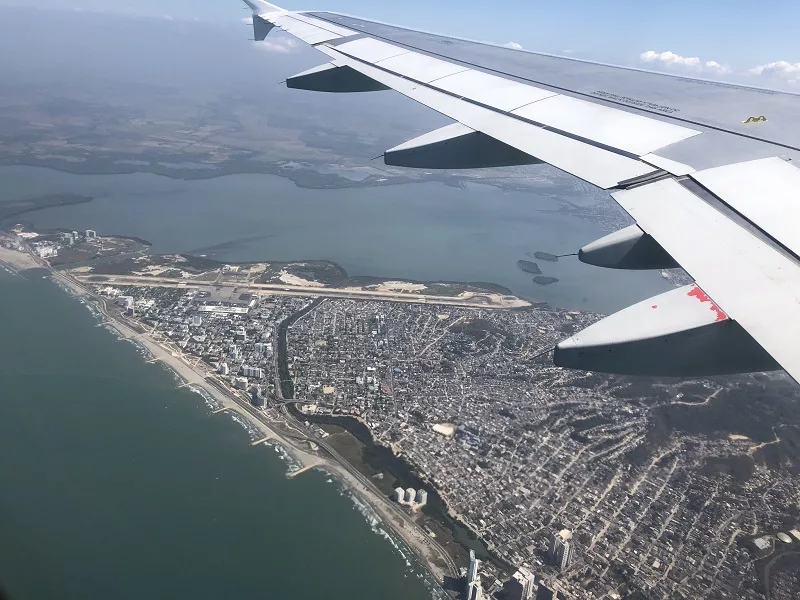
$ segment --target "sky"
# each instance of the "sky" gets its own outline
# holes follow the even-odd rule
[[[783,83],[800,87],[800,44],[797,36],[800,20],[800,3],[795,0],[672,0],[668,3],[633,0],[565,0],[546,2],[534,0],[494,0],[490,3],[471,0],[406,0],[399,2],[364,0],[316,0],[310,4],[285,0],[285,9],[329,10],[460,37],[535,50],[660,70],[675,71],[722,79],[746,80],[753,85]],[[90,10],[161,18],[188,19],[233,23],[248,14],[240,0],[34,0],[39,9]],[[33,0],[0,0],[0,5],[31,6]]]

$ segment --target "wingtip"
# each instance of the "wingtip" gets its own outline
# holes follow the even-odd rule
[[[266,0],[243,0],[246,5],[251,9],[254,15],[262,14],[268,12],[286,12],[286,10],[278,6],[265,1]]]

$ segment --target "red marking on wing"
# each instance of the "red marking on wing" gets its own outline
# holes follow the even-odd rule
[[[652,305],[651,308],[653,309],[657,309],[658,307],[658,305]]]
[[[713,303],[709,296],[698,286],[694,286],[688,294],[688,296],[696,298],[702,303],[710,303],[710,309],[716,313],[716,321],[721,321],[727,319],[727,315],[723,310]]]

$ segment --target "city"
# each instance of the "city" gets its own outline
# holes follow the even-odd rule
[[[777,392],[796,400],[794,389],[779,376],[747,376],[691,381],[659,381],[566,371],[552,366],[545,355],[558,340],[594,321],[598,315],[541,306],[513,310],[271,294],[242,293],[231,285],[204,292],[182,282],[169,287],[115,285],[113,281],[94,285],[96,293],[114,299],[119,309],[186,353],[199,358],[229,386],[250,393],[256,406],[294,408],[311,436],[328,437],[328,419],[348,416],[367,427],[375,441],[400,456],[445,504],[450,518],[478,536],[487,553],[480,566],[480,583],[472,586],[485,596],[514,597],[514,582],[530,579],[519,598],[540,590],[570,598],[762,598],[763,566],[799,542],[782,533],[797,526],[797,478],[781,436],[790,437],[790,426],[776,420],[774,438],[758,437],[744,424],[735,432],[708,422],[701,433],[680,422],[665,426],[659,421],[688,419],[698,427],[700,411],[738,401],[741,391],[757,398]],[[281,380],[279,329],[289,318],[284,369],[291,384]],[[774,575],[772,598],[780,598],[781,576]],[[780,572],[793,578],[791,565]]]
[[[145,597],[440,600],[800,600],[800,317],[800,109],[799,2],[741,6],[604,4],[460,3],[331,3],[312,12],[281,2],[137,2],[0,0],[0,170],[1,397],[0,598],[141,598]]]

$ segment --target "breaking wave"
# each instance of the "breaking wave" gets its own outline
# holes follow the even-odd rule
[[[373,532],[386,540],[400,556],[404,561],[406,566],[406,577],[413,576],[423,580],[425,586],[434,600],[444,600],[448,597],[430,574],[420,565],[415,556],[402,539],[388,527],[384,523],[371,507],[370,507],[355,494],[341,485],[340,494],[351,499],[354,507],[365,519]]]
[[[132,338],[120,337],[117,339],[119,339],[133,345],[137,352],[142,358],[146,360],[150,360],[154,358],[154,356],[150,350],[138,340]],[[114,329],[115,333],[117,331]]]
[[[189,385],[188,389],[202,397],[205,403],[212,411],[222,408],[222,405],[209,393],[203,388],[199,386],[193,385]]]
[[[280,459],[286,463],[287,467],[287,475],[301,469],[302,465],[294,459],[286,449],[283,444],[275,440],[269,440],[263,444],[272,448],[273,448]]]
[[[103,319],[102,313],[93,302],[86,302],[83,304],[94,318],[99,321]],[[75,296],[74,292],[72,296]]]
[[[259,440],[261,433],[257,426],[256,426],[247,418],[235,411],[231,410],[227,411],[233,421],[240,425],[246,430],[251,441]]]

